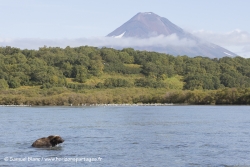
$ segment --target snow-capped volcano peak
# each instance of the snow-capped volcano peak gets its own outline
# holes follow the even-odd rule
[[[132,38],[134,37],[138,39],[145,39],[160,36],[175,36],[181,41],[185,40],[194,42],[197,45],[192,47],[188,46],[184,47],[184,46],[180,47],[166,46],[162,47],[158,46],[152,47],[148,47],[142,48],[144,47],[136,48],[134,49],[148,50],[160,52],[163,52],[174,55],[202,56],[205,56],[213,58],[216,57],[222,57],[226,55],[231,56],[235,56],[237,55],[219,46],[208,42],[202,42],[203,40],[185,31],[181,28],[171,22],[167,19],[156,14],[152,12],[139,12],[129,20],[109,34],[107,36],[118,38],[124,38],[128,37]]]
[[[184,31],[180,28],[175,25],[165,18],[161,17],[157,15],[152,12],[145,12],[143,13],[139,13],[137,14],[128,21],[114,31],[107,35],[110,36],[118,36],[124,32],[126,32],[127,33],[122,36],[125,37],[130,37],[147,38],[152,36],[152,34],[159,35],[163,35],[167,36],[174,33],[178,32],[179,33],[184,33]]]

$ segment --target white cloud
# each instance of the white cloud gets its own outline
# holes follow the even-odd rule
[[[162,35],[154,37],[142,39],[136,38],[124,38],[102,37],[79,38],[73,39],[52,39],[30,38],[22,38],[16,39],[4,38],[0,38],[0,46],[8,46],[17,47],[23,49],[37,49],[44,46],[44,45],[54,47],[61,47],[63,48],[67,46],[75,47],[88,45],[89,46],[102,47],[104,46],[117,48],[116,47],[122,48],[131,47],[148,47],[155,46],[159,47],[166,46],[181,46],[185,47],[186,46],[191,47],[196,45],[196,42],[192,40],[185,38],[181,39],[175,34],[168,36],[164,36]],[[192,34],[198,37],[207,41],[221,46],[241,56],[250,58],[250,33],[237,29],[231,32],[221,33],[216,32],[201,30],[197,31],[193,31]]]
[[[28,49],[38,49],[39,47],[43,47],[44,45],[54,47],[64,47],[69,46],[73,47],[80,46],[84,46],[84,45],[100,47],[104,46],[119,47],[133,47],[162,46],[192,46],[196,45],[196,42],[192,40],[186,39],[182,39],[178,38],[176,34],[171,34],[173,35],[167,36],[160,35],[160,36],[142,39],[136,38],[124,38],[102,37],[83,38],[71,39],[48,39],[32,38],[10,39],[1,39],[0,37],[0,46],[8,46],[17,47],[23,49],[27,48]]]
[[[229,32],[223,33],[201,30],[197,31],[193,31],[192,34],[200,38],[219,45],[241,56],[246,57],[250,57],[250,35],[248,32],[237,29]]]

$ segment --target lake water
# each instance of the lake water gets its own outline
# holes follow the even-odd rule
[[[158,166],[245,166],[250,165],[250,106],[119,106],[105,107],[0,107],[0,166],[17,166],[21,167],[46,166],[105,166],[109,167],[126,166],[143,167]],[[58,147],[51,149],[40,149],[31,147],[31,145],[36,139],[56,134],[59,135],[66,140]]]

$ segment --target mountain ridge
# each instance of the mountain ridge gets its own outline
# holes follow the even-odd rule
[[[220,46],[206,41],[195,36],[179,27],[170,21],[166,18],[160,16],[152,12],[139,12],[129,20],[113,31],[107,35],[108,37],[121,38],[132,38],[147,39],[161,35],[168,37],[174,34],[181,40],[186,39],[190,41],[195,41],[196,45],[194,46],[163,46],[150,46],[144,47],[140,46],[140,47],[137,46],[133,47],[134,49],[160,52],[170,54],[177,56],[178,55],[185,55],[193,57],[196,56],[203,56],[213,58],[219,58],[227,56],[233,57],[238,55]]]

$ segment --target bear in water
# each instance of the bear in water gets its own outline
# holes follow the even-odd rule
[[[64,142],[64,141],[60,136],[56,135],[52,135],[50,136],[41,138],[36,140],[32,145],[32,147],[43,148],[55,147],[56,145]]]

